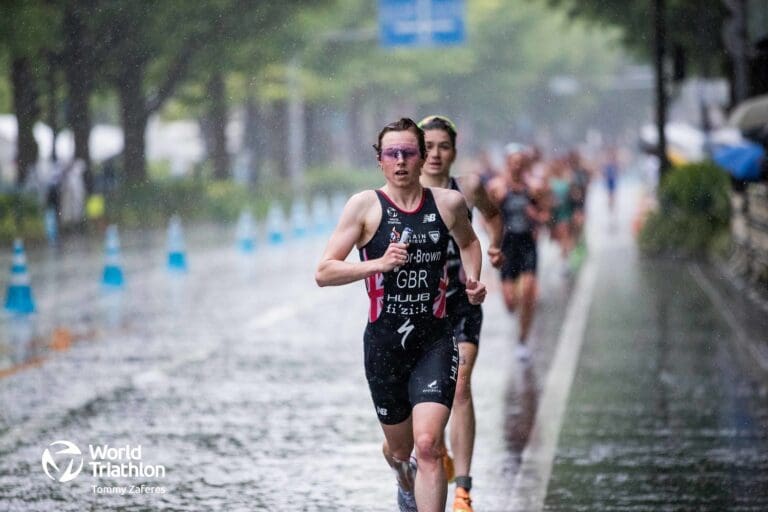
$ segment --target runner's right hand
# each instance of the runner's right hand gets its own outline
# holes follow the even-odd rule
[[[404,265],[408,260],[407,244],[399,243],[391,243],[380,260],[382,264],[382,272],[387,272]]]

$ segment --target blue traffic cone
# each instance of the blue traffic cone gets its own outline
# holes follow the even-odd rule
[[[172,272],[186,273],[188,269],[187,265],[185,247],[181,221],[178,215],[173,215],[169,223],[167,239],[168,257],[168,269]]]
[[[27,270],[26,257],[23,243],[21,239],[15,239],[13,249],[13,257],[11,271],[10,283],[7,290],[5,308],[8,312],[20,314],[29,314],[35,312],[35,306],[32,294],[29,275]]]
[[[292,204],[290,217],[291,217],[292,234],[294,238],[302,238],[306,236],[308,232],[308,216],[306,203],[301,199],[297,198]]]
[[[269,243],[273,245],[278,245],[283,243],[285,239],[284,232],[286,221],[284,212],[279,202],[273,202],[270,206],[267,216],[266,222],[267,226],[267,234]]]
[[[241,252],[246,253],[250,253],[254,251],[256,246],[255,242],[253,217],[250,211],[242,211],[238,220],[236,231],[237,245]]]
[[[102,284],[106,287],[116,289],[124,287],[124,277],[121,265],[120,250],[120,240],[116,225],[109,225],[106,232],[105,247],[105,264],[102,279]]]

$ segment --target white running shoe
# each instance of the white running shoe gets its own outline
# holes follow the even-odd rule
[[[418,512],[414,492],[405,491],[398,483],[397,498],[398,507],[400,512]],[[412,481],[415,481],[415,473],[417,470],[417,462],[415,457],[411,456],[409,463],[410,469],[413,473],[413,477]]]
[[[414,493],[406,491],[398,485],[397,499],[399,510],[401,512],[418,512],[417,508]]]

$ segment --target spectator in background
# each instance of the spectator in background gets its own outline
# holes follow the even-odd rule
[[[615,196],[619,174],[619,164],[617,150],[614,146],[607,149],[606,158],[603,168],[603,176],[608,196],[608,203],[609,211],[613,213],[615,206]]]

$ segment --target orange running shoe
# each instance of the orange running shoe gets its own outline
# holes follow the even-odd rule
[[[446,478],[448,483],[452,483],[455,479],[455,470],[454,463],[452,457],[448,454],[447,449],[443,449],[442,461]]]
[[[468,491],[461,487],[456,487],[455,495],[455,499],[453,505],[453,512],[473,512],[471,505],[471,499]]]

